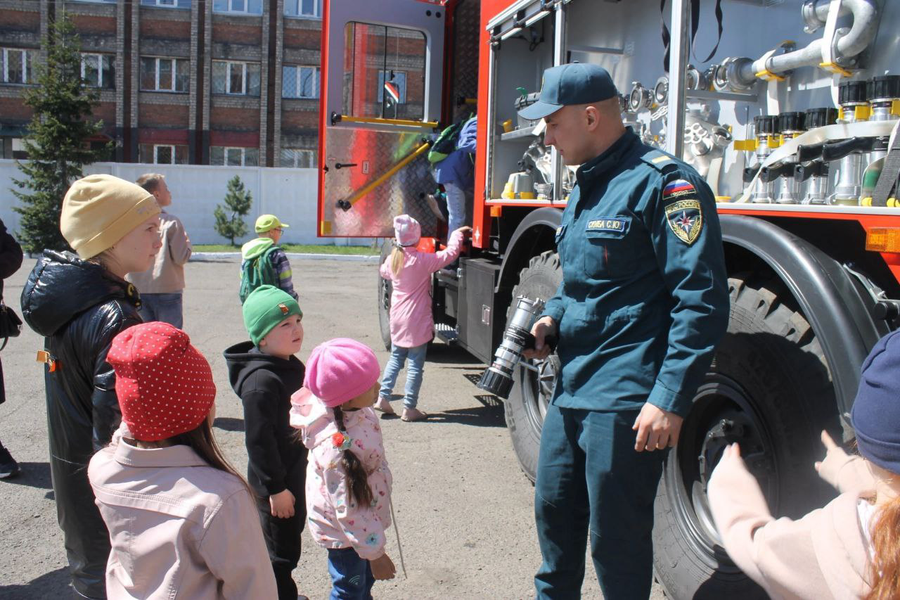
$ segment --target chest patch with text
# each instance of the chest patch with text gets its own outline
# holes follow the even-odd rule
[[[624,234],[627,230],[628,220],[623,218],[602,218],[589,221],[586,230],[590,232],[607,232]]]

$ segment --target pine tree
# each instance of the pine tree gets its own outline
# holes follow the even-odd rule
[[[88,140],[102,131],[102,122],[91,121],[92,112],[99,99],[97,90],[87,86],[81,75],[80,41],[67,14],[63,11],[51,25],[43,45],[46,50],[46,64],[36,65],[36,85],[25,92],[23,102],[34,110],[24,141],[28,161],[17,165],[25,177],[12,180],[21,191],[12,190],[23,206],[13,208],[22,216],[17,237],[27,252],[34,253],[47,249],[61,250],[69,248],[59,229],[61,204],[66,192],[73,181],[83,176],[82,167],[108,155],[108,148],[92,150]]]
[[[249,213],[252,203],[252,194],[246,190],[239,176],[235,175],[227,184],[228,191],[224,199],[225,204],[231,212],[230,217],[222,206],[218,205],[215,209],[214,214],[216,222],[214,227],[217,233],[228,239],[231,245],[235,246],[235,239],[242,237],[247,234],[247,227],[242,218]]]

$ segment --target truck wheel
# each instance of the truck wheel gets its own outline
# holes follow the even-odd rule
[[[554,354],[544,361],[520,361],[514,374],[513,385],[508,399],[505,403],[505,417],[517,458],[525,474],[534,482],[536,475],[542,425],[552,394],[559,368],[559,358]],[[520,272],[519,283],[513,288],[512,297],[525,296],[532,299],[539,298],[546,301],[555,295],[563,274],[556,251],[547,251],[531,259],[529,266]]]
[[[387,350],[391,350],[390,323],[390,306],[392,290],[392,284],[390,280],[386,280],[381,277],[380,273],[376,273],[378,278],[377,297],[377,302],[380,330],[382,340]],[[382,248],[379,263],[379,268],[390,254],[392,249],[392,241],[389,239],[384,242]]]
[[[730,279],[731,315],[727,334],[717,349],[711,371],[694,398],[692,410],[684,422],[677,447],[668,454],[655,505],[654,552],[656,575],[670,597],[678,599],[728,598],[735,600],[766,598],[766,594],[731,562],[722,546],[711,515],[706,490],[710,474],[727,444],[738,442],[749,469],[757,477],[773,515],[797,518],[835,495],[816,475],[812,463],[821,457],[819,434],[823,428],[840,431],[832,383],[821,348],[805,316],[784,302],[789,294],[778,295],[779,282],[757,283],[738,277]]]

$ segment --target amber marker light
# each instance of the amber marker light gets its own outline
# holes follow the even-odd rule
[[[900,228],[874,228],[867,231],[866,244],[865,243],[866,250],[879,252],[900,253]]]

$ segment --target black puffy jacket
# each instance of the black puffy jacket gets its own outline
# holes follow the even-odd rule
[[[134,286],[110,273],[99,265],[82,260],[70,252],[45,251],[30,274],[22,292],[21,305],[24,320],[34,330],[45,337],[45,348],[53,362],[44,366],[50,449],[50,465],[60,527],[63,531],[74,588],[83,595],[95,598],[105,597],[105,568],[110,548],[107,530],[94,503],[94,497],[87,478],[87,466],[92,455],[108,443],[121,420],[115,389],[115,373],[105,359],[113,338],[121,331],[142,321],[138,313],[139,295]]]

